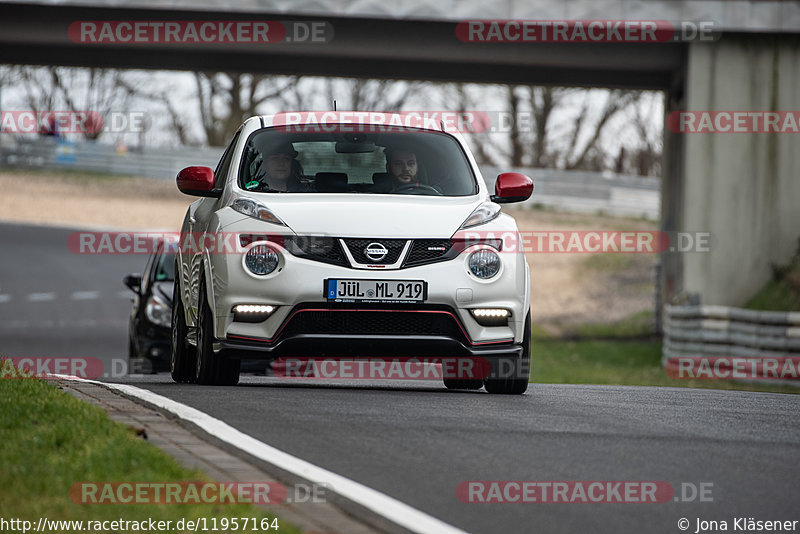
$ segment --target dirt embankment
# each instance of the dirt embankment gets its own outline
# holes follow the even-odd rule
[[[0,219],[43,224],[102,226],[131,229],[179,229],[186,208],[194,199],[179,192],[172,181],[159,181],[141,178],[101,178],[77,175],[73,176],[0,172]]]

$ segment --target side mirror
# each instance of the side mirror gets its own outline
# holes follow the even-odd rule
[[[123,283],[136,294],[140,294],[140,289],[142,278],[141,274],[129,274],[123,278]]]
[[[214,188],[214,171],[208,167],[200,166],[192,166],[183,169],[179,172],[176,179],[178,188],[183,193],[194,196],[211,197],[217,198],[221,195],[221,191]]]
[[[510,203],[524,201],[531,197],[534,187],[532,179],[523,174],[514,172],[507,172],[498,175],[495,185],[495,195],[491,195],[491,200],[496,203]]]

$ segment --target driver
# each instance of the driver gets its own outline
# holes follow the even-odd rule
[[[425,171],[420,169],[415,152],[404,148],[387,148],[383,149],[386,159],[386,169],[390,179],[391,188],[390,193],[431,195],[430,194],[442,195],[442,189],[436,185],[428,184]]]
[[[386,147],[385,152],[387,173],[392,177],[392,189],[395,190],[405,186],[414,185],[419,183],[418,175],[418,164],[415,152],[403,149],[394,150]]]

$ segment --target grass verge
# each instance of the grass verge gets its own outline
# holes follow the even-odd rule
[[[0,516],[35,521],[39,518],[74,520],[170,520],[206,518],[208,526],[215,517],[218,525],[225,518],[255,518],[258,525],[264,517],[271,521],[275,517],[249,504],[79,504],[70,500],[69,489],[75,482],[172,482],[209,480],[202,472],[183,468],[164,452],[138,438],[128,427],[110,420],[103,410],[72,397],[54,386],[35,379],[2,379],[0,383],[0,438],[3,466],[0,470]],[[280,532],[301,532],[279,519]]]

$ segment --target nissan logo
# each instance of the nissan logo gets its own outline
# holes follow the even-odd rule
[[[374,261],[380,261],[388,254],[388,250],[385,246],[380,243],[374,242],[376,243],[370,243],[364,250],[365,255],[369,258]]]

